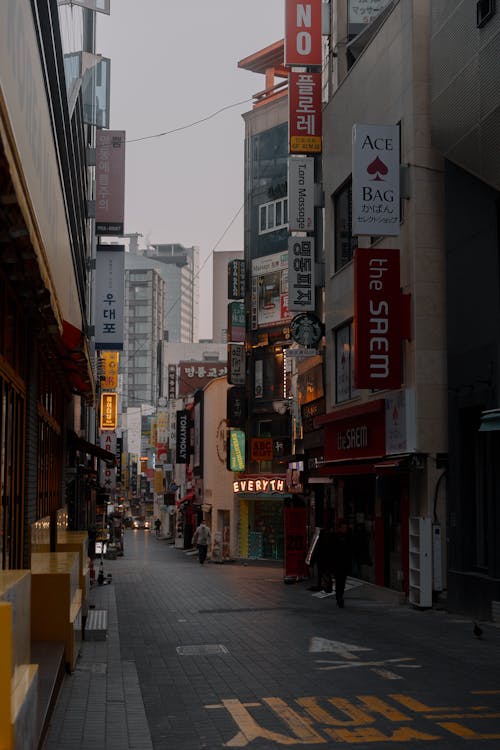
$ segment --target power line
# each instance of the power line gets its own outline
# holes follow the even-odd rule
[[[252,101],[252,98],[243,100],[223,107],[209,115],[196,121],[190,123],[167,131],[134,139],[126,140],[126,143],[132,143],[160,137],[184,130],[195,126],[205,122],[213,118],[219,114],[227,110]]]

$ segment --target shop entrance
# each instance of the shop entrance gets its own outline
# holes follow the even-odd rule
[[[240,556],[255,559],[284,560],[284,541],[283,500],[267,499],[242,499],[240,507]]]

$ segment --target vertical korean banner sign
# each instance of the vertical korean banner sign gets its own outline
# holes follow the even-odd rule
[[[98,245],[96,255],[95,314],[95,326],[96,350],[123,351],[123,327],[124,291],[124,253],[125,249],[123,245]]]
[[[98,236],[105,235],[118,236],[123,235],[124,227],[125,160],[125,132],[98,129],[96,137],[96,232]]]

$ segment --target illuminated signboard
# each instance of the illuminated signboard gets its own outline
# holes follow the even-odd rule
[[[234,472],[244,471],[245,467],[245,434],[242,430],[229,429],[229,455],[230,471],[236,471]]]
[[[100,430],[115,430],[117,426],[117,405],[118,407],[117,398],[118,398],[116,393],[101,393],[100,412]]]

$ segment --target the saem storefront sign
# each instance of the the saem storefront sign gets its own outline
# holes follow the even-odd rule
[[[354,263],[355,312],[354,321],[355,361],[354,381],[357,388],[382,389],[391,389],[400,388],[402,381],[402,338],[407,335],[408,323],[408,298],[402,295],[400,287],[400,266],[399,249],[359,249],[355,250]]]
[[[343,410],[336,415],[330,414],[318,418],[318,424],[324,424],[324,460],[330,461],[371,458],[385,455],[385,401],[381,399],[351,410]]]

